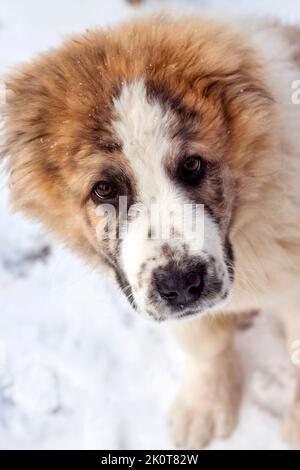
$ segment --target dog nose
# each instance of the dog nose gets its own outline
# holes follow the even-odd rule
[[[184,308],[188,306],[199,299],[204,286],[203,275],[201,272],[188,272],[184,273],[177,272],[173,273],[166,273],[160,276],[156,283],[157,285],[157,289],[161,297],[169,303],[169,305],[179,308]]]

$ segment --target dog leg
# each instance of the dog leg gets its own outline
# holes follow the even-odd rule
[[[300,449],[300,315],[299,310],[294,315],[290,315],[286,323],[286,329],[289,353],[294,366],[297,367],[297,385],[295,397],[291,410],[284,424],[284,437],[293,449]]]
[[[180,448],[197,449],[206,447],[213,437],[225,438],[233,431],[237,423],[241,389],[240,372],[234,349],[233,342],[234,322],[229,318],[208,316],[195,320],[185,321],[174,326],[176,337],[187,355],[186,375],[183,387],[172,408],[170,418],[171,433],[175,443]]]

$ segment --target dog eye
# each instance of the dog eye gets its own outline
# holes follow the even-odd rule
[[[116,188],[110,183],[105,181],[101,181],[96,184],[93,188],[92,193],[92,197],[95,202],[103,201],[112,200],[116,199],[118,195],[118,192]]]
[[[184,160],[180,166],[179,172],[180,174],[180,178],[185,182],[192,184],[197,182],[200,177],[203,173],[205,165],[203,160],[202,157],[198,156],[199,155],[195,155],[189,157]]]

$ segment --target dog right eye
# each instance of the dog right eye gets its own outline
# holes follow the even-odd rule
[[[197,185],[202,178],[205,170],[205,162],[203,158],[199,155],[193,155],[186,158],[180,165],[178,171],[181,181],[189,185]]]
[[[92,190],[92,198],[95,203],[98,203],[104,201],[111,201],[115,200],[118,196],[118,190],[109,182],[104,181],[100,181],[95,184]]]

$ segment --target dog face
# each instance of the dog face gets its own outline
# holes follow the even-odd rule
[[[93,261],[104,264],[114,271],[116,280],[137,310],[156,320],[185,317],[219,307],[229,295],[234,279],[234,263],[231,239],[233,228],[237,224],[239,211],[247,199],[253,200],[253,181],[250,196],[244,193],[261,153],[270,147],[270,130],[265,123],[272,113],[272,99],[262,83],[259,64],[248,48],[225,28],[210,22],[187,20],[170,22],[157,18],[129,24],[111,32],[97,32],[69,41],[61,48],[43,56],[7,81],[9,92],[6,110],[5,153],[9,155],[13,204],[43,221],[72,247]],[[201,226],[194,233],[182,223],[183,209],[190,206],[192,215],[201,207]],[[168,220],[169,236],[153,235],[152,208],[156,209],[156,228]],[[108,227],[113,219],[116,237],[110,237]]]
[[[116,118],[112,122],[112,129],[130,168],[132,186],[129,196],[144,208],[157,208],[158,227],[152,227],[150,211],[130,211],[127,226],[127,230],[119,244],[119,262],[129,283],[133,298],[139,310],[156,319],[177,318],[207,310],[227,297],[233,279],[232,254],[228,238],[228,228],[232,211],[233,189],[228,168],[217,163],[216,158],[221,158],[226,142],[227,130],[221,115],[212,123],[206,122],[197,109],[178,109],[176,103],[170,103],[141,78],[133,82],[124,84],[113,103]],[[190,203],[204,206],[203,217],[195,234],[187,233],[182,220],[182,208]],[[219,150],[215,147],[215,159],[210,159],[209,142],[205,137],[206,129],[212,126],[212,134],[209,138],[221,143]],[[167,220],[168,233],[158,232]],[[112,187],[117,186],[117,182],[112,181]]]

